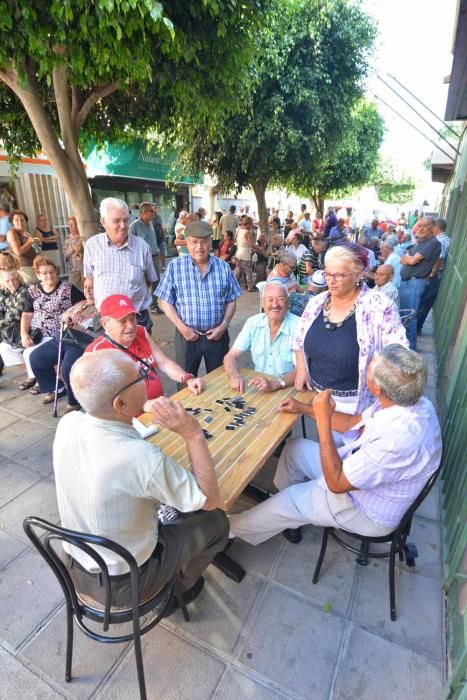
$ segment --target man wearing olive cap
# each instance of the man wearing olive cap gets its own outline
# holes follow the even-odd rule
[[[221,366],[225,355],[229,349],[229,340],[228,327],[235,310],[236,300],[241,294],[240,288],[228,264],[211,254],[211,244],[212,228],[206,221],[194,221],[186,226],[185,233],[188,255],[176,258],[170,262],[155,294],[159,299],[161,307],[176,328],[175,337],[176,361],[186,368],[187,372],[196,375],[203,357],[207,373]]]

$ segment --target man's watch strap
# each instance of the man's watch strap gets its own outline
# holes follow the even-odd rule
[[[280,389],[283,389],[287,387],[287,383],[284,378],[283,376],[279,376],[278,379],[280,387]]]
[[[185,383],[190,379],[195,378],[193,374],[189,373],[184,373],[181,375],[180,382],[181,383]]]

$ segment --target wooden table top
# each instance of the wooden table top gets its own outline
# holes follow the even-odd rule
[[[230,381],[222,366],[205,376],[206,390],[197,397],[185,388],[169,398],[181,400],[185,408],[213,409],[211,414],[202,410],[197,417],[201,426],[214,436],[207,442],[214,462],[224,509],[228,510],[275,449],[289,432],[298,415],[277,412],[277,406],[281,399],[291,395],[304,403],[311,403],[315,393],[310,391],[297,393],[293,387],[269,393],[260,392],[253,387],[247,387],[243,396],[246,407],[225,411],[223,405],[216,403],[218,399],[232,399],[240,396],[230,388]],[[160,429],[159,432],[147,439],[187,469],[191,469],[184,439],[167,429]],[[250,407],[256,408],[256,412],[245,419],[245,423],[234,430],[226,430],[226,425],[231,422],[236,414]],[[242,369],[240,374],[247,380],[259,374],[252,370]],[[145,414],[139,418],[146,425],[151,422],[151,414]],[[206,416],[213,416],[212,422],[205,423]]]

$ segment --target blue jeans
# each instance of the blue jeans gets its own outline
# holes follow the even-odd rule
[[[408,280],[402,280],[399,287],[400,305],[400,309],[413,309],[417,312],[413,318],[408,323],[406,330],[407,337],[409,341],[410,349],[416,350],[417,336],[417,315],[420,304],[420,300],[427,283],[426,279],[413,278]]]

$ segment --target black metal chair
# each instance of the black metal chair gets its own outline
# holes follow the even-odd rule
[[[141,636],[149,631],[159,623],[174,595],[177,600],[185,620],[189,621],[188,613],[183,602],[177,574],[157,594],[143,601],[139,601],[138,568],[136,560],[124,547],[106,538],[65,529],[31,515],[24,520],[23,527],[26,534],[49,565],[58,580],[66,599],[67,631],[65,679],[69,683],[72,678],[73,628],[73,618],[83,633],[97,641],[114,644],[133,640],[141,700],[147,699],[141,644]],[[54,546],[56,542],[65,542],[78,548],[92,558],[99,569],[105,597],[105,604],[100,603],[92,598],[77,591],[67,569]],[[112,579],[109,574],[107,566],[101,555],[96,551],[95,546],[109,550],[118,555],[129,566],[131,585],[132,605],[125,608],[111,606]],[[132,621],[133,625],[132,632],[124,635],[110,636],[89,628],[85,622],[85,618],[103,624],[103,632],[107,632],[110,625]],[[140,617],[157,609],[157,615],[143,627],[140,626]]]
[[[321,549],[312,579],[313,584],[317,583],[321,567],[326,551],[329,536],[346,549],[358,555],[356,560],[358,564],[364,566],[368,565],[368,558],[384,558],[389,557],[389,581],[390,603],[390,617],[392,621],[396,621],[395,588],[395,557],[397,552],[400,561],[406,560],[408,565],[413,566],[417,551],[415,545],[405,542],[410,533],[413,515],[422,502],[427,496],[439,475],[440,467],[431,476],[418,496],[406,512],[396,529],[387,535],[378,537],[366,536],[331,527],[325,527],[323,531]],[[369,548],[370,544],[385,543],[391,543],[390,550],[382,552],[370,552]],[[360,541],[360,549],[356,548],[352,543],[341,539],[343,535]]]

